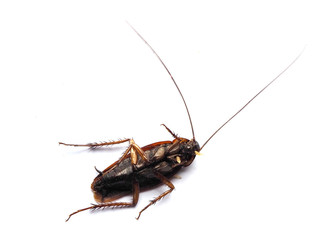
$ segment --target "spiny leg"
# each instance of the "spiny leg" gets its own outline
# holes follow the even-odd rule
[[[139,184],[134,178],[133,183],[133,199],[131,203],[129,202],[113,202],[97,204],[93,204],[92,206],[86,208],[80,209],[70,214],[66,220],[66,222],[74,215],[80,212],[88,210],[104,209],[105,208],[112,207],[116,208],[117,207],[121,208],[128,207],[133,207],[137,204],[139,197],[140,190],[139,185]]]
[[[161,126],[164,126],[169,133],[176,139],[179,139],[179,137],[172,131],[164,124],[161,124]]]
[[[175,187],[174,186],[166,177],[159,173],[155,171],[154,172],[155,176],[164,184],[168,186],[170,189],[166,191],[161,194],[156,198],[150,201],[150,203],[140,211],[138,217],[136,219],[138,220],[140,217],[143,211],[144,211],[149,207],[154,204],[158,201],[160,200],[173,191]]]
[[[128,139],[130,138],[116,141],[100,143],[96,143],[80,144],[68,144],[60,142],[58,143],[66,146],[83,147],[97,147],[111,145],[123,143],[129,141],[130,143],[130,145],[123,155],[120,160],[124,159],[125,157],[129,152],[130,151],[132,163],[135,165],[136,165],[138,160],[137,155],[141,155],[140,156],[143,160],[148,161],[143,150],[135,143],[133,139]]]
[[[58,143],[61,145],[69,146],[80,147],[97,147],[111,145],[123,143],[132,140],[128,138],[126,139],[115,141],[99,143],[95,143],[81,144],[68,144],[61,142]]]

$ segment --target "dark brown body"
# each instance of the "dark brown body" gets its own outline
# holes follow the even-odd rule
[[[69,215],[68,221],[73,215],[83,211],[113,207],[132,207],[136,205],[138,201],[140,191],[152,188],[159,184],[165,184],[169,189],[158,196],[139,212],[138,219],[143,211],[153,204],[161,199],[173,191],[174,186],[169,179],[173,176],[183,167],[189,166],[193,161],[200,150],[198,142],[193,139],[189,140],[184,138],[177,137],[172,131],[163,124],[163,125],[175,139],[172,141],[166,141],[158,142],[145,146],[141,148],[135,143],[133,139],[125,139],[116,141],[100,143],[78,144],[73,144],[59,143],[68,146],[78,146],[94,148],[129,142],[130,145],[120,159],[102,171],[97,170],[99,174],[94,180],[91,186],[95,199],[98,204],[94,204],[89,207],[77,210]],[[115,202],[113,201],[127,195],[133,195],[132,202]]]
[[[173,141],[166,141],[154,143],[141,148],[144,151],[147,161],[138,156],[137,164],[133,165],[130,154],[127,154],[125,158],[116,162],[107,168],[95,178],[91,186],[96,202],[108,202],[133,192],[133,181],[137,181],[141,190],[149,189],[163,182],[158,177],[159,174],[168,179],[175,175],[182,167],[190,165],[196,156],[195,152],[200,150],[199,144],[195,141],[182,138],[178,138]]]

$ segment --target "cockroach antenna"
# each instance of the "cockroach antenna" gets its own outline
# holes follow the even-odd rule
[[[273,83],[284,73],[297,61],[304,51],[306,47],[303,48],[303,49],[295,59],[281,72],[272,80],[255,95],[242,107],[233,115],[216,130],[206,141],[201,147],[199,153],[203,148],[213,137],[214,136],[228,123],[236,116],[245,108],[258,96],[267,88]]]
[[[172,75],[168,69],[167,67],[159,56],[156,52],[151,46],[139,33],[128,21],[127,23],[133,30],[145,43],[152,51],[156,56],[164,67],[168,73],[177,89],[182,99],[186,109],[188,116],[192,132],[193,137],[193,141],[195,138],[194,130],[193,126],[189,110],[188,109],[186,102],[177,84]]]
[[[224,123],[212,134],[202,146],[199,151],[200,152],[207,143],[229,122],[236,116],[245,108],[258,96],[267,88],[274,82],[284,73],[295,63],[305,50],[305,46],[303,49],[295,59],[280,73],[264,87],[254,96],[241,108]],[[190,114],[185,100],[177,84],[172,75],[162,60],[152,47],[150,45],[137,31],[131,24],[127,22],[127,23],[135,32],[145,43],[152,51],[157,57],[164,67],[170,76],[178,91],[184,103],[189,119],[192,131],[193,139],[194,140],[195,140],[195,136],[192,122]]]

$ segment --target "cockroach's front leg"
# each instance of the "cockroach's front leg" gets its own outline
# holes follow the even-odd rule
[[[174,186],[166,177],[159,173],[155,171],[154,172],[155,176],[164,184],[168,186],[170,189],[164,192],[154,199],[150,201],[150,203],[140,211],[138,217],[136,219],[138,220],[140,217],[143,211],[144,211],[149,207],[154,204],[158,201],[160,200],[173,191],[175,187]]]
[[[172,138],[179,139],[179,137],[172,131],[164,124],[161,124],[161,126],[164,126],[169,133],[174,137]]]
[[[134,177],[133,182],[133,197],[132,202],[113,202],[97,204],[92,204],[92,206],[86,208],[80,209],[70,214],[68,218],[67,217],[66,222],[74,215],[80,212],[88,210],[94,210],[107,208],[111,207],[112,208],[120,207],[118,208],[131,207],[137,206],[136,205],[138,201],[140,191],[139,184]]]

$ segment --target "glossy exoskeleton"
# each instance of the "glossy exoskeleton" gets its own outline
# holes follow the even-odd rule
[[[117,162],[106,169],[97,176],[92,184],[92,190],[97,201],[102,202],[115,196],[123,194],[125,192],[130,193],[134,182],[138,183],[141,190],[151,188],[161,183],[169,184],[166,179],[169,179],[173,176],[183,167],[189,166],[195,158],[196,154],[195,152],[200,150],[199,144],[195,141],[182,138],[177,138],[172,141],[159,142],[140,148],[144,153],[145,159],[138,155],[137,163],[133,165],[131,157],[129,153],[123,160]]]
[[[200,146],[194,139],[190,140],[178,137],[174,134],[164,125],[175,139],[172,141],[166,141],[158,142],[139,148],[132,139],[127,139],[119,141],[94,144],[96,143],[82,145],[76,144],[71,144],[59,143],[68,146],[78,146],[97,147],[122,143],[128,141],[130,142],[130,146],[120,159],[102,171],[97,170],[99,174],[94,180],[91,186],[96,202],[101,203],[77,211],[71,214],[67,220],[74,214],[84,210],[111,207],[129,207],[137,205],[140,190],[145,190],[161,184],[167,185],[169,189],[150,202],[146,207],[139,212],[138,220],[143,211],[156,202],[168,194],[174,189],[174,185],[168,180],[172,177],[183,167],[189,166],[193,161],[196,155],[200,150]],[[132,202],[111,202],[130,193],[134,196]]]
[[[129,146],[120,159],[102,171],[97,170],[98,174],[91,185],[94,196],[97,203],[89,207],[81,209],[70,214],[66,221],[68,221],[72,215],[87,210],[101,209],[111,207],[132,207],[136,205],[138,201],[140,191],[152,188],[160,184],[166,185],[169,189],[158,196],[139,212],[138,219],[144,210],[173,191],[174,187],[170,180],[182,168],[190,165],[203,148],[211,139],[214,135],[239,113],[254,99],[279,77],[283,73],[297,60],[301,53],[277,76],[271,81],[254,96],[239,110],[215,131],[201,147],[195,139],[193,127],[189,111],[183,96],[174,79],[165,65],[158,55],[153,49],[133,27],[129,24],[142,40],[147,44],[163,65],[170,76],[178,91],[184,103],[190,122],[193,138],[190,140],[179,137],[170,130],[167,126],[163,125],[173,137],[174,141],[163,141],[154,143],[140,148],[132,139],[126,139],[110,142],[82,144],[74,144],[58,143],[68,146],[78,146],[94,148],[129,142]],[[132,202],[113,202],[126,195],[133,195]]]

